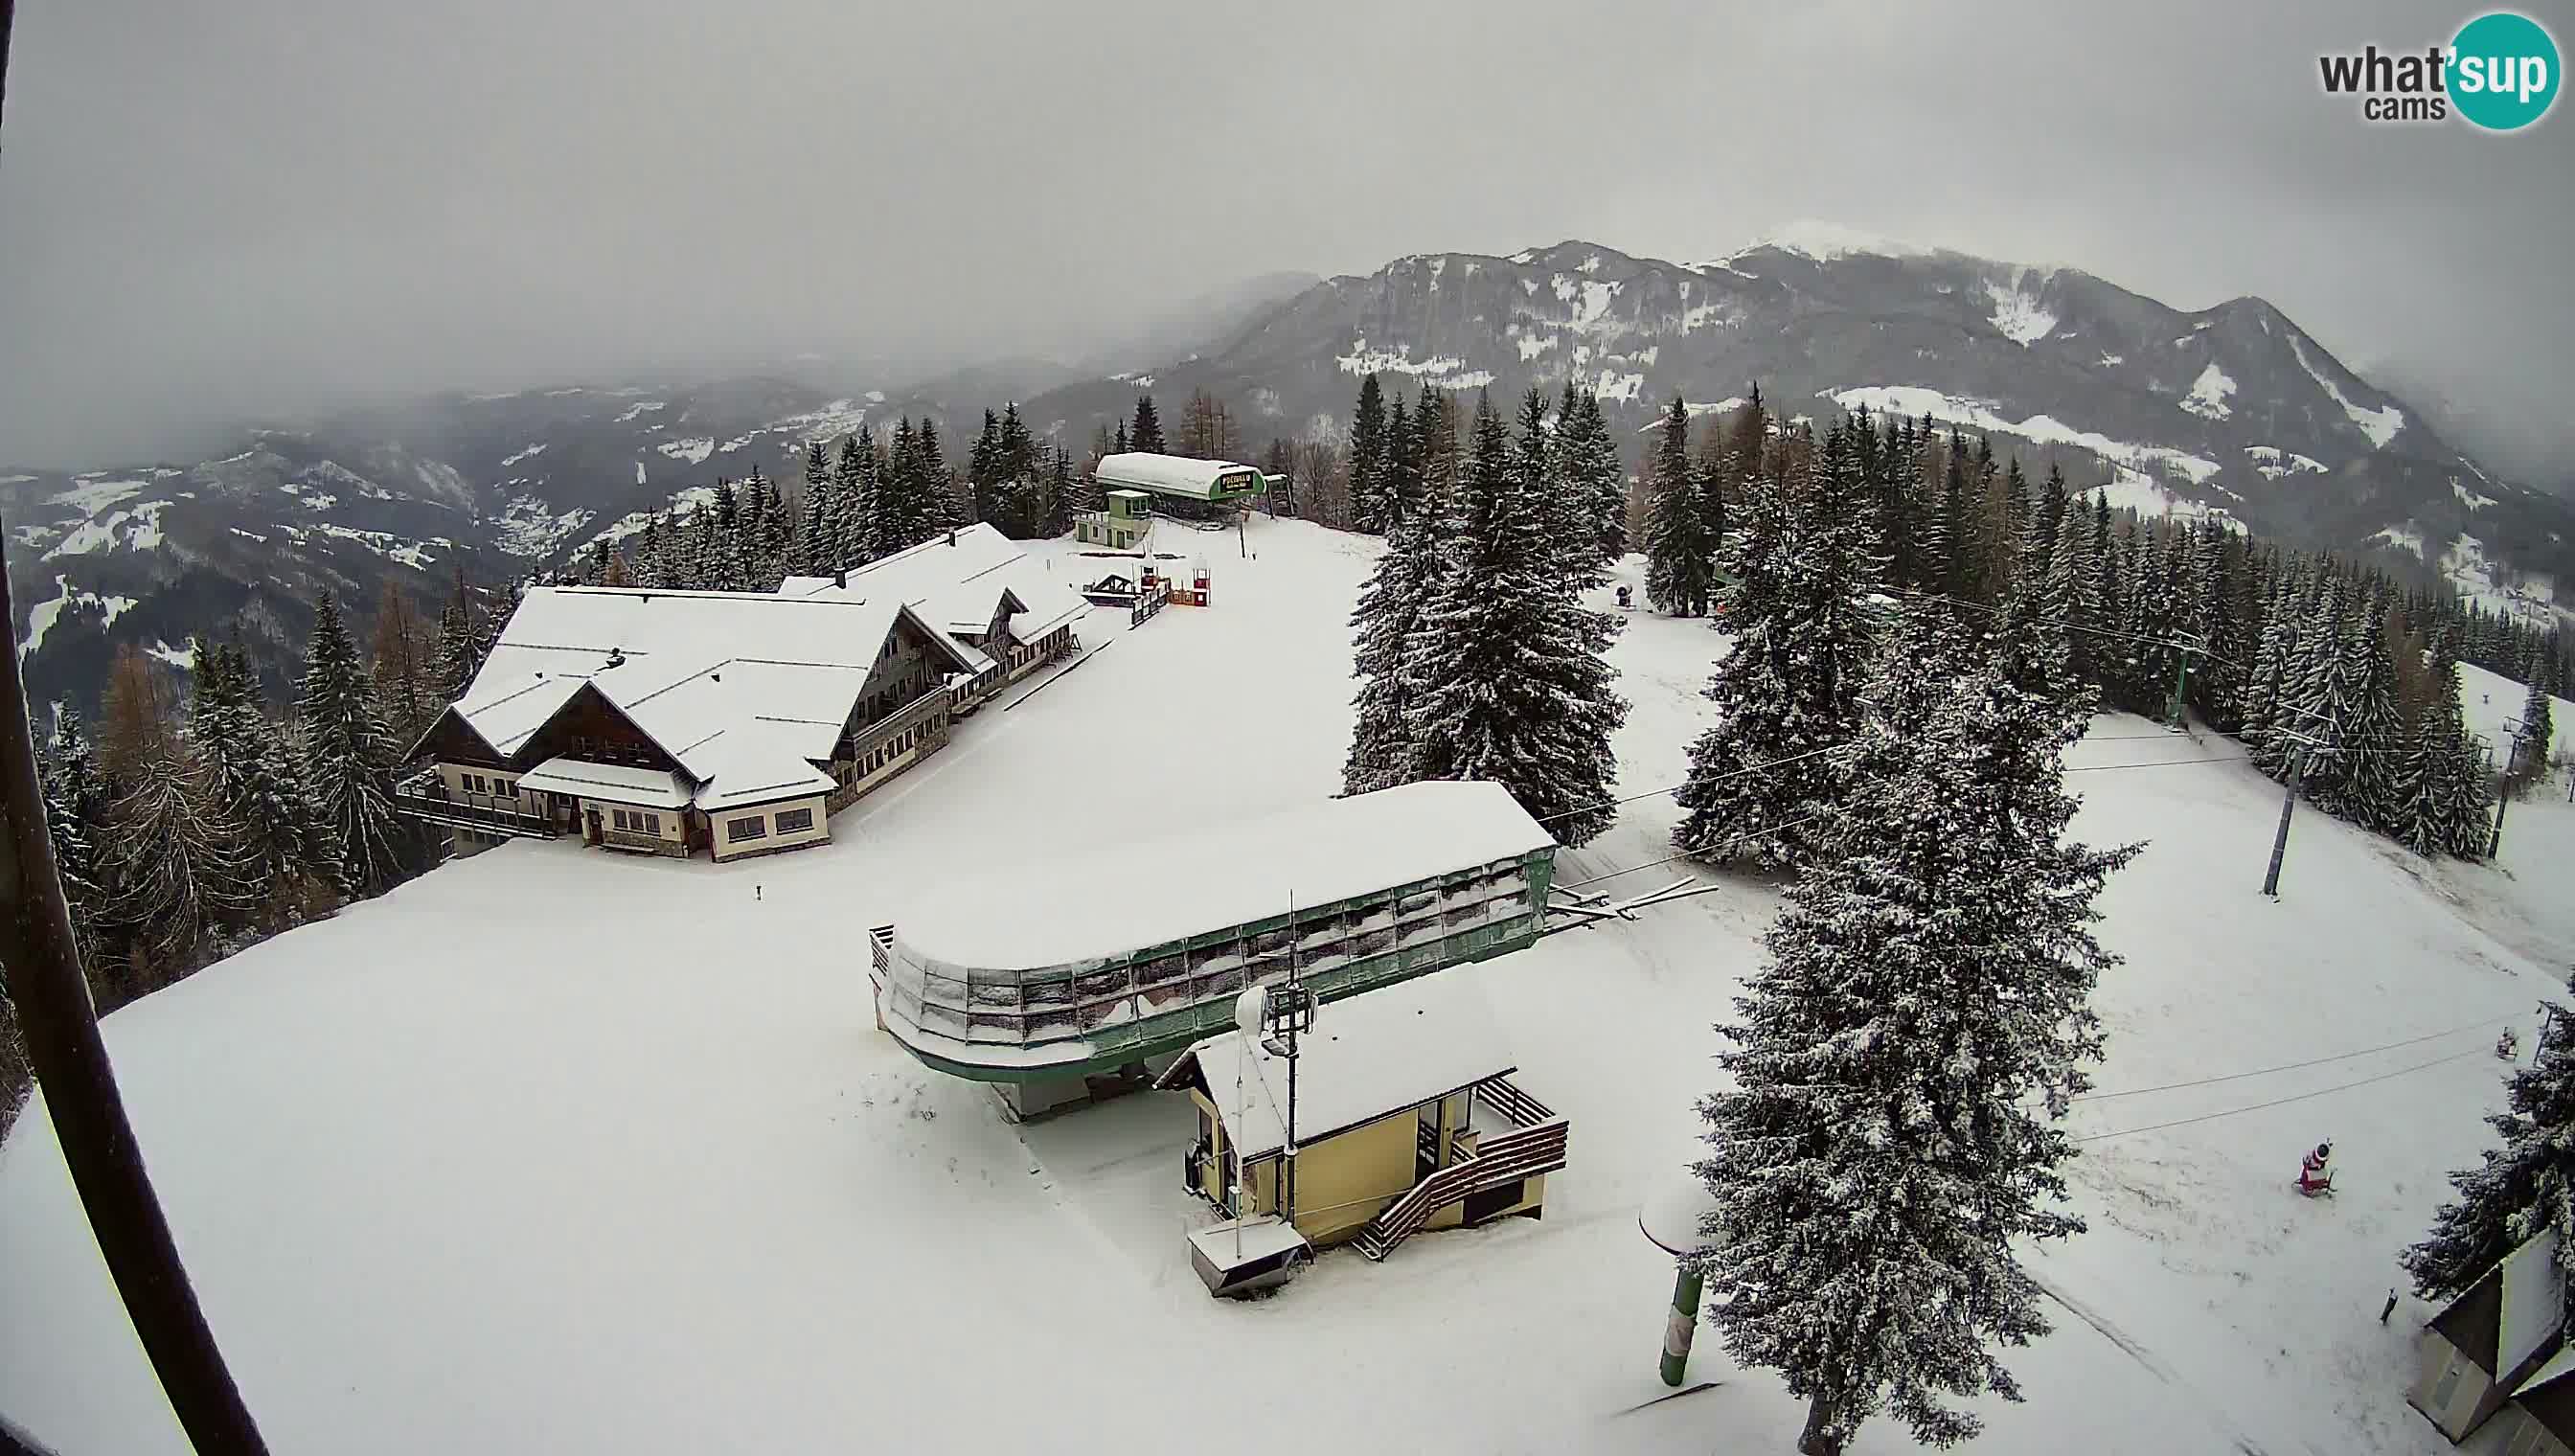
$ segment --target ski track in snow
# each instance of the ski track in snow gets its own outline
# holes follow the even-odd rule
[[[1736,1369],[1702,1330],[1690,1372],[1723,1394],[1647,1408],[1673,1265],[1637,1235],[1636,1209],[1694,1157],[1718,1022],[1757,965],[1780,885],[1665,863],[1629,876],[1722,883],[1723,890],[1440,975],[1480,986],[1521,1067],[1514,1079],[1572,1122],[1571,1166],[1549,1179],[1545,1219],[1416,1236],[1380,1265],[1338,1250],[1269,1301],[1213,1302],[1189,1268],[1182,1235],[1211,1217],[1178,1186],[1189,1103],[1149,1093],[1024,1127],[1002,1121],[985,1089],[929,1072],[873,1028],[863,926],[899,920],[911,895],[1004,859],[1060,854],[1106,893],[1152,893],[1152,875],[1100,857],[1101,763],[1121,763],[1117,821],[1172,832],[1333,793],[1349,725],[1346,617],[1376,544],[1256,519],[1247,560],[1215,556],[1215,607],[1171,610],[1133,634],[1113,611],[1083,621],[1084,655],[958,728],[950,749],[834,818],[831,846],[732,864],[618,857],[564,842],[514,842],[262,943],[106,1018],[131,1117],[226,1352],[278,1449],[367,1452],[829,1450],[858,1429],[889,1451],[1053,1449],[1102,1424],[1142,1449],[1354,1450],[1681,1453],[1790,1450],[1803,1412],[1769,1371]],[[2434,1456],[2451,1449],[2403,1403],[2419,1306],[2376,1324],[2393,1257],[2482,1144],[2497,1068],[2483,1055],[2300,1103],[2083,1144],[2070,1191],[2091,1232],[2033,1254],[2033,1270],[2074,1314],[2007,1360],[2029,1401],[1977,1400],[1986,1456],[2155,1456],[2208,1449]],[[2297,817],[2279,902],[2255,893],[2279,798],[2226,744],[2107,715],[2067,755],[2074,767],[2168,759],[2166,768],[2075,775],[2085,841],[2147,843],[2103,894],[2105,1091],[2153,1087],[2278,1063],[2283,1026],[2310,1026],[2320,1054],[2370,1046],[2487,1016],[2523,1019],[2575,952],[2575,809],[2543,798],[2515,807],[2503,867],[2430,865],[2320,813]],[[119,1311],[39,1106],[0,1153],[0,1409],[62,1449],[177,1456],[186,1446]],[[1565,880],[1659,861],[1720,634],[1636,611],[1610,651],[1633,709],[1618,736],[1620,819],[1560,860]],[[2423,1047],[2301,1072],[2077,1104],[2068,1129],[2079,1138],[2219,1112],[2406,1065]],[[2299,1147],[2334,1137],[2348,1192],[2323,1205],[2285,1191]],[[1295,1422],[1242,1422],[1247,1382],[1283,1368],[1300,1374]],[[1853,1456],[1912,1449],[1884,1417],[1862,1429]],[[1190,712],[1175,703],[1227,704],[1226,732]]]

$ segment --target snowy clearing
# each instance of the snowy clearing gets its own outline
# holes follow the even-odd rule
[[[2454,477],[2450,483],[2455,497],[2463,506],[2472,511],[2498,504],[2497,499],[2468,489]]]
[[[267,942],[110,1016],[106,1036],[180,1243],[250,1404],[277,1451],[822,1451],[1060,1449],[1100,1411],[1132,1450],[1350,1450],[1688,1453],[1790,1450],[1802,1411],[1768,1372],[1735,1370],[1703,1330],[1690,1373],[1718,1389],[1647,1408],[1673,1268],[1638,1232],[1638,1212],[1692,1155],[1717,1020],[1756,963],[1777,892],[1753,880],[1442,976],[1478,986],[1528,1088],[1571,1120],[1571,1167],[1549,1180],[1545,1219],[1414,1238],[1380,1266],[1339,1250],[1273,1299],[1239,1306],[1207,1298],[1183,1242],[1215,1218],[1179,1186],[1193,1114],[1182,1097],[1145,1093],[1025,1128],[1003,1122],[984,1090],[925,1071],[872,1026],[864,929],[991,857],[1083,852],[1127,803],[1174,827],[1310,804],[1336,789],[1348,723],[1347,616],[1375,543],[1256,518],[1249,561],[1217,557],[1214,609],[1171,608],[1139,632],[1094,612],[1076,668],[962,726],[947,752],[836,818],[830,847],[728,865],[614,857],[566,843],[511,843]],[[2402,1400],[2419,1306],[2375,1322],[2393,1266],[2499,1102],[2494,1027],[2528,1014],[2575,947],[2575,811],[2541,800],[2514,809],[2505,870],[2425,863],[2321,814],[2299,814],[2279,904],[2256,892],[2280,795],[2224,741],[2106,716],[2071,755],[2088,840],[2150,842],[2103,896],[2105,941],[2128,957],[2097,994],[2110,1042],[2072,1182],[2093,1232],[2033,1261],[2064,1305],[2054,1334],[2008,1357],[2030,1403],[1981,1402],[1988,1456],[2243,1451],[2434,1454],[2450,1449]],[[184,1451],[79,1217],[40,1104],[0,1156],[0,1408],[57,1449],[150,1455]],[[1621,793],[1646,794],[1678,779],[1717,639],[1703,624],[1635,614],[1612,652],[1634,710],[1619,736]],[[1662,859],[1676,809],[1656,794],[1558,864],[1567,881]],[[2289,1195],[2297,1149],[2334,1137],[2347,1191],[2328,1204]],[[1294,1371],[1297,1421],[1245,1420],[1246,1382]],[[2212,1086],[2169,1085],[2430,1034],[2431,1042]],[[1102,890],[1151,894],[1153,867],[1100,859]],[[1854,1456],[1911,1451],[1900,1426],[1864,1428]],[[2312,1099],[2153,1131],[2134,1130],[2286,1097]],[[1224,733],[1174,703],[1226,704]]]
[[[709,436],[660,443],[656,448],[665,456],[684,461],[693,466],[702,465],[715,451],[715,441]]]
[[[56,596],[29,607],[27,634],[17,647],[21,662],[38,650],[64,611],[75,609],[97,612],[103,616],[102,630],[111,629],[118,618],[138,604],[137,599],[113,595],[102,595],[70,587],[65,577],[57,576],[55,580]]]
[[[2180,405],[2183,410],[2213,420],[2228,420],[2232,412],[2226,400],[2236,392],[2235,382],[2213,361],[2205,367]]]
[[[645,414],[658,412],[667,408],[667,402],[657,401],[638,401],[616,417],[616,423],[631,423]]]
[[[1365,338],[1353,339],[1352,353],[1335,357],[1339,371],[1359,378],[1371,373],[1407,374],[1444,389],[1459,390],[1479,388],[1490,384],[1495,376],[1486,371],[1467,371],[1461,358],[1446,355],[1417,362],[1410,360],[1409,346],[1400,346],[1392,353],[1370,348]],[[1150,379],[1140,378],[1137,384],[1150,387]]]
[[[145,482],[134,480],[110,480],[82,478],[72,488],[47,498],[50,504],[71,506],[87,517],[95,517],[100,511],[137,495],[147,488]],[[30,480],[34,477],[13,477],[12,480]]]
[[[2045,308],[2034,294],[2023,290],[2021,274],[2016,272],[2010,283],[2003,285],[1987,279],[1983,286],[1986,297],[1994,308],[1987,321],[2006,337],[2025,347],[2033,345],[2053,332],[2058,321],[2057,316]]]
[[[549,447],[542,442],[528,446],[502,459],[499,465],[505,470],[516,465],[525,460],[541,455]]]
[[[2419,559],[2429,561],[2429,555],[2426,540],[2412,524],[2408,523],[2404,526],[2384,529],[2372,536],[2370,541],[2382,543],[2399,550],[2409,551]]]
[[[158,519],[168,502],[141,503],[130,510],[115,510],[102,517],[94,515],[72,527],[61,542],[43,554],[43,560],[111,551],[121,547],[137,551],[157,550],[163,539]]]

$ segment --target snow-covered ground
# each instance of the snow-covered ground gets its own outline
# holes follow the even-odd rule
[[[1211,1301],[1187,1264],[1184,1234],[1212,1219],[1180,1187],[1188,1104],[1154,1093],[1018,1128],[985,1092],[921,1069],[871,1023],[864,930],[1001,854],[1095,853],[1102,893],[1153,893],[1156,866],[1098,847],[1120,821],[1180,829],[1312,801],[1336,788],[1347,724],[1346,618],[1372,544],[1259,520],[1247,562],[1231,537],[1176,534],[1215,567],[1213,609],[1171,609],[1138,633],[1095,612],[1077,665],[1007,710],[978,715],[945,753],[835,819],[831,847],[730,865],[619,858],[561,843],[510,844],[259,946],[110,1017],[108,1041],[180,1243],[251,1405],[281,1452],[1125,1449],[1681,1452],[1789,1451],[1802,1412],[1767,1372],[1734,1370],[1704,1331],[1690,1373],[1716,1388],[1649,1408],[1672,1266],[1638,1234],[1637,1208],[1690,1158],[1718,1020],[1755,960],[1776,892],[1750,881],[1447,975],[1480,984],[1531,1092],[1570,1116],[1572,1166],[1551,1180],[1544,1220],[1414,1238],[1380,1266],[1340,1251],[1267,1302]],[[2298,815],[2279,903],[2257,894],[2279,796],[2226,742],[2108,716],[2073,752],[2088,838],[2150,843],[2105,893],[2104,939],[2128,957],[2098,993],[2111,1037],[2073,1186],[2093,1232],[2035,1261],[2074,1314],[2013,1361],[2029,1403],[1985,1402],[1987,1453],[2437,1453],[2449,1448],[2402,1401],[2415,1304],[2377,1324],[2397,1248],[2421,1227],[2499,1099],[2495,1030],[2558,989],[2575,949],[2575,810],[2544,798],[2512,809],[2504,870],[2426,863],[2316,813]],[[95,1255],[40,1105],[0,1154],[0,1410],[64,1452],[184,1451]],[[1619,739],[1624,794],[1675,782],[1715,640],[1703,625],[1637,615],[1614,650],[1634,710]],[[1669,801],[1641,797],[1602,839],[1560,858],[1567,881],[1645,865],[1668,854]],[[2330,1135],[2345,1191],[2329,1203],[2290,1194],[2298,1149]],[[1882,1420],[1853,1449],[1888,1456],[1913,1447]],[[1679,874],[1663,864],[1608,881],[1643,891]]]

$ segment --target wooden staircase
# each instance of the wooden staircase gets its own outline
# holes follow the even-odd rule
[[[1520,1089],[1499,1078],[1477,1086],[1477,1098],[1503,1113],[1514,1125],[1510,1131],[1479,1136],[1476,1153],[1436,1170],[1362,1226],[1354,1241],[1366,1258],[1381,1261],[1400,1243],[1423,1228],[1434,1214],[1475,1194],[1564,1168],[1567,1163],[1569,1124]]]

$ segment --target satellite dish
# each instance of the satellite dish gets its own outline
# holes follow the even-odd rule
[[[1246,988],[1238,997],[1235,1006],[1235,1023],[1247,1041],[1258,1041],[1264,1033],[1264,1022],[1268,1005],[1268,989],[1258,984]]]

